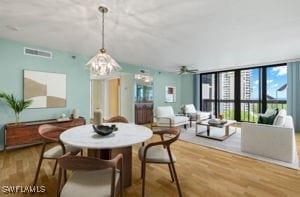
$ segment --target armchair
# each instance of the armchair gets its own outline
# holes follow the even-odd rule
[[[297,153],[296,148],[295,133],[293,124],[293,120],[291,116],[284,116],[284,111],[280,111],[275,119],[273,125],[250,123],[243,122],[241,126],[241,149],[242,151],[267,157],[291,163],[295,161]]]
[[[156,120],[156,126],[163,127],[177,127],[182,125],[186,128],[187,123],[188,125],[189,118],[185,116],[179,115],[175,115],[173,108],[170,106],[160,106],[154,109],[154,117]]]
[[[207,119],[209,119],[211,114],[209,113],[211,112],[208,112],[196,111],[194,104],[187,104],[183,106],[183,113],[187,116],[189,117],[190,125],[191,128],[192,126],[192,121],[199,121]]]

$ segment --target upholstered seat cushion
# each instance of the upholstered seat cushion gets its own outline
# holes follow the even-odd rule
[[[202,120],[209,119],[211,115],[211,113],[209,112],[199,112],[199,114],[197,118],[198,121],[198,119]]]
[[[83,196],[94,197],[105,196],[110,197],[111,191],[111,184],[112,170],[113,169],[109,168],[108,169],[93,171],[77,171],[73,173],[64,186],[61,192],[61,197],[85,197]],[[115,178],[116,184],[119,179],[120,175],[119,171],[116,171],[116,176]]]
[[[191,120],[202,120],[209,119],[210,117],[210,112],[206,112],[198,111],[196,110],[194,105],[192,104],[188,104],[184,106],[184,113],[188,115],[189,116]]]
[[[53,147],[44,152],[44,158],[52,159],[53,158],[57,158],[63,155],[62,147],[59,145],[57,145]],[[78,153],[80,150],[80,148],[74,147],[75,146],[65,145],[66,152]]]
[[[157,146],[153,146],[153,147],[148,148],[146,155],[146,160],[147,162],[156,163],[170,163],[170,160],[167,149],[166,149],[162,147]],[[139,149],[139,156],[140,160],[143,160],[144,155],[144,151],[145,147],[144,146]],[[173,162],[176,162],[176,158],[171,152],[172,156]]]
[[[173,117],[165,118],[160,118],[157,120],[157,124],[169,124],[170,122],[170,120],[171,118],[171,122],[172,126],[173,124],[175,125],[183,123],[186,123],[189,119],[188,117],[184,116],[171,116]]]

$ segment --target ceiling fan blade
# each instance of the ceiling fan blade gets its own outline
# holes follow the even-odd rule
[[[197,72],[199,70],[197,69],[192,69],[188,71],[192,72]]]
[[[177,74],[180,75],[181,75],[185,72],[183,71],[182,71]]]

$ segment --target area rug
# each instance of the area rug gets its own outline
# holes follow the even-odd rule
[[[241,129],[239,128],[230,128],[230,132],[232,132],[236,131],[237,132],[225,140],[221,141],[200,137],[195,136],[195,128],[193,127],[191,128],[185,129],[181,129],[181,133],[179,139],[185,141],[204,146],[236,154],[244,156],[263,161],[282,166],[290,168],[299,170],[299,166],[298,157],[296,157],[296,162],[292,163],[288,163],[283,161],[276,160],[248,153],[243,152],[242,153],[240,144],[241,138]],[[210,134],[211,136],[215,136],[215,137],[224,135],[224,128],[223,130],[219,128],[212,128],[211,126]],[[200,126],[198,126],[199,131],[205,131],[206,127]]]

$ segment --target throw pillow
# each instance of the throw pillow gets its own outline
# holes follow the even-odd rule
[[[286,121],[286,117],[287,115],[286,110],[282,109],[278,112],[278,114],[275,119],[273,125],[280,126],[284,126],[284,125]]]
[[[267,124],[272,125],[274,122],[275,117],[276,119],[276,114],[272,115],[267,117],[268,116],[259,116],[258,121],[258,123],[263,124]]]
[[[278,109],[276,108],[274,109],[267,109],[264,115],[264,116],[268,117],[278,113]]]
[[[275,109],[267,109],[265,113],[266,114],[263,114],[258,117],[258,122],[256,123],[264,124],[268,124],[272,125],[273,124],[276,117],[278,113],[278,109],[277,108]]]

